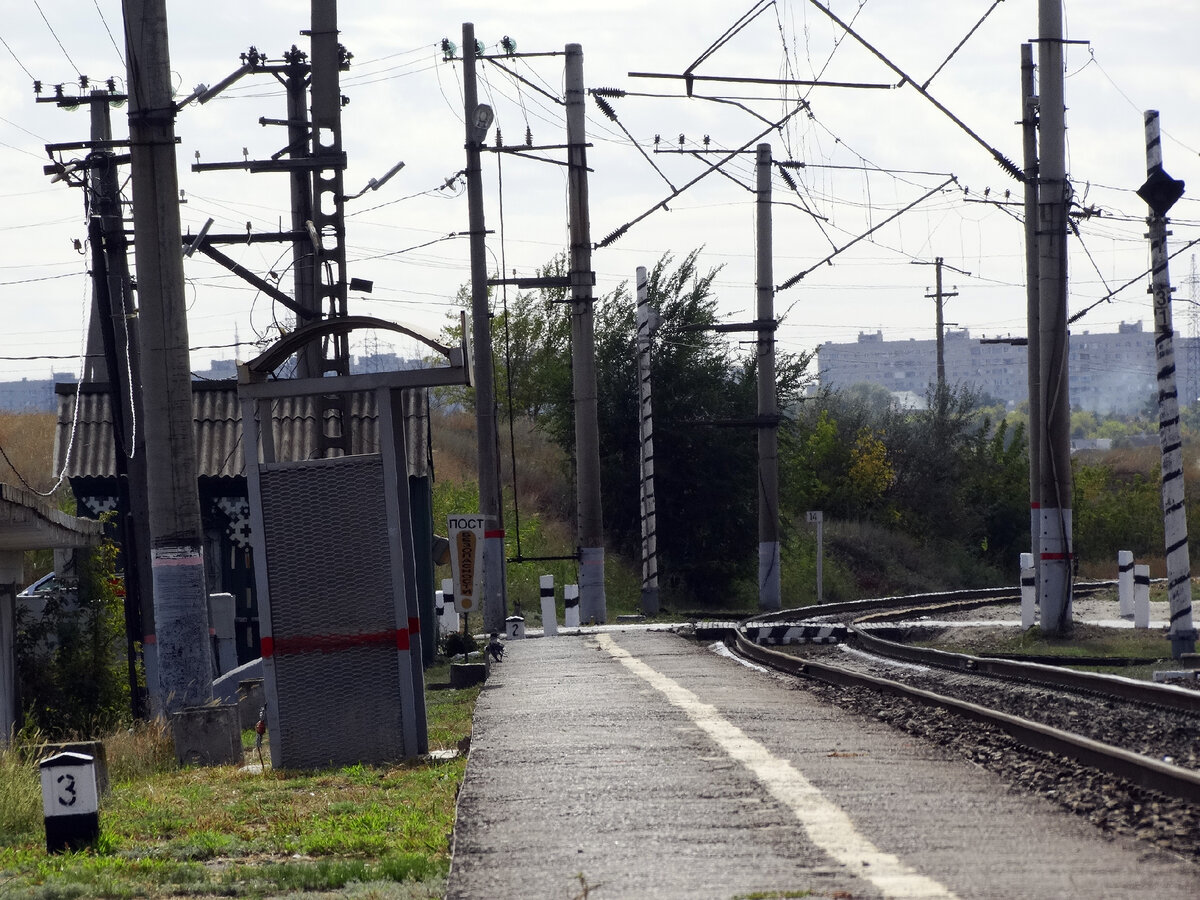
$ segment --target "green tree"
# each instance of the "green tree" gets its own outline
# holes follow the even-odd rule
[[[116,545],[106,539],[97,548],[80,553],[79,576],[50,594],[40,612],[24,604],[17,608],[15,654],[24,725],[52,739],[99,736],[127,720],[130,712],[127,664],[123,651],[124,629],[121,583],[115,574]]]

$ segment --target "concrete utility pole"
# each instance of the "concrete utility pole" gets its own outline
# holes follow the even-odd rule
[[[484,554],[484,629],[489,632],[504,630],[507,613],[505,574],[505,541],[499,472],[498,436],[491,335],[480,153],[494,114],[490,106],[478,103],[476,76],[476,42],[473,23],[464,23],[462,28],[465,134],[472,298],[472,325],[478,454],[479,511],[485,521]]]
[[[781,609],[781,591],[778,498],[778,416],[775,364],[775,333],[771,188],[772,156],[770,143],[759,143],[756,149],[756,242],[757,345],[758,455],[759,607],[764,610]]]
[[[944,344],[945,334],[944,309],[944,300],[957,296],[957,292],[943,292],[943,274],[944,258],[936,257],[934,262],[935,268],[935,292],[925,294],[926,299],[935,299],[936,317],[936,383],[939,389],[944,389],[946,382]]]
[[[313,148],[308,103],[308,79],[309,69],[302,51],[294,46],[283,56],[286,66],[288,156],[294,160],[308,159]],[[294,298],[297,305],[317,319],[322,313],[315,295],[314,283],[317,254],[310,240],[293,240],[292,249],[292,267]],[[291,202],[291,227],[295,234],[304,234],[313,218],[313,194],[312,171],[296,167],[289,175]],[[321,377],[324,373],[320,345],[311,342],[298,354],[296,377]],[[304,325],[302,317],[298,315],[297,325]]]
[[[1040,505],[1041,463],[1043,448],[1042,392],[1040,374],[1039,247],[1037,235],[1039,202],[1038,192],[1037,101],[1034,84],[1033,45],[1026,43],[1021,46],[1021,76],[1024,194],[1027,321],[1027,366],[1029,421],[1028,443],[1029,460],[1031,548],[1036,581],[1040,593]]]
[[[656,503],[654,487],[654,468],[651,357],[651,338],[654,327],[652,322],[653,312],[649,306],[647,271],[644,266],[636,269],[636,307],[635,312],[639,394],[639,435],[641,452],[640,501],[642,545],[642,573],[641,604],[644,615],[657,615],[660,609],[658,590],[658,562],[656,544]]]
[[[143,370],[142,389],[146,443],[152,571],[160,692],[166,713],[204,704],[212,700],[212,675],[208,636],[207,599],[197,487],[191,385],[175,154],[174,107],[167,35],[166,0],[123,0],[129,91],[129,118]]]
[[[1187,531],[1184,478],[1176,373],[1167,245],[1167,213],[1183,193],[1183,183],[1169,177],[1163,169],[1158,110],[1148,110],[1144,114],[1148,179],[1137,192],[1150,208],[1148,222],[1152,265],[1152,287],[1154,306],[1163,510],[1170,619],[1169,637],[1174,658],[1195,651],[1197,633],[1193,626],[1190,566]]]
[[[142,393],[135,388],[140,384],[140,355],[128,263],[128,245],[121,202],[117,164],[111,151],[93,150],[90,156],[95,163],[90,181],[93,239],[93,306],[88,346],[99,345],[110,393],[125,580],[125,612],[128,635],[143,646],[142,659],[153,710],[162,709],[161,698],[157,695],[158,673],[155,643],[146,641],[146,635],[154,635],[153,585],[150,558]],[[112,141],[109,104],[113,99],[106,90],[91,92],[92,142]],[[141,719],[147,712],[144,693],[131,678],[132,714]],[[89,367],[94,380],[100,380],[99,370]],[[131,647],[129,654],[132,666],[137,654]]]
[[[1069,443],[1070,404],[1068,364],[1066,214],[1071,191],[1065,172],[1065,118],[1063,60],[1062,0],[1039,0],[1039,106],[1040,160],[1038,232],[1039,258],[1039,365],[1044,433],[1041,462],[1039,552],[1041,570],[1040,625],[1044,633],[1055,636],[1067,635],[1072,627],[1073,560],[1072,519],[1072,486]]]
[[[582,46],[574,43],[566,45],[565,83],[568,154],[568,212],[570,235],[571,320],[572,332],[580,569],[579,581],[582,622],[606,622],[603,527],[600,476],[597,400],[593,321],[591,248],[587,174],[583,64]]]

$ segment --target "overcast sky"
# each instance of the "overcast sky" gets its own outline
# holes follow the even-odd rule
[[[654,151],[655,134],[665,149],[740,148],[806,97],[811,107],[766,137],[776,159],[806,163],[791,172],[799,192],[774,178],[774,283],[782,284],[954,176],[957,180],[776,296],[782,347],[798,351],[882,329],[889,338],[933,337],[932,266],[937,255],[964,273],[946,272],[947,320],[977,335],[1023,334],[1025,311],[1020,186],[970,137],[806,0],[778,0],[696,68],[699,75],[811,79],[885,85],[886,89],[792,88],[698,82],[696,94],[735,99],[745,107],[696,98],[632,96],[611,100],[619,125],[588,101],[593,242],[653,207],[702,172],[708,161]],[[344,0],[338,5],[342,42],[355,56],[343,80],[347,192],[354,193],[402,159],[407,165],[387,185],[348,204],[349,275],[374,281],[372,296],[351,295],[350,312],[380,316],[437,332],[468,272],[467,225],[463,167],[461,63],[442,61],[441,38],[461,43],[462,22],[471,20],[490,53],[507,34],[527,54],[583,45],[585,84],[658,95],[682,94],[679,82],[629,77],[630,71],[681,73],[753,7],[750,1],[382,4],[375,0]],[[74,371],[89,290],[86,262],[71,243],[87,235],[81,191],[44,177],[45,143],[86,139],[89,114],[33,102],[32,79],[76,90],[79,75],[124,80],[119,0],[40,1],[5,10],[0,34],[0,196],[5,212],[0,272],[5,324],[0,340],[0,379]],[[1095,0],[1066,6],[1067,54],[1068,166],[1080,203],[1104,212],[1080,223],[1081,238],[1072,241],[1070,309],[1079,311],[1146,270],[1145,205],[1132,193],[1146,177],[1142,109],[1161,109],[1167,172],[1198,187],[1200,79],[1194,49],[1200,11],[1178,2]],[[977,0],[840,0],[832,9],[913,80],[925,83],[976,24],[979,29],[929,83],[928,90],[988,144],[1020,163],[1020,44],[1038,34],[1035,0],[1002,0]],[[284,133],[257,120],[285,115],[283,90],[271,76],[247,76],[215,101],[182,109],[177,124],[183,228],[195,232],[211,216],[216,231],[275,230],[288,217],[286,175],[190,171],[191,163],[266,158],[286,144]],[[753,157],[747,153],[701,181],[593,256],[599,296],[632,279],[635,267],[702,247],[701,266],[715,268],[722,313],[733,322],[755,317]],[[308,2],[210,0],[169,4],[172,64],[180,98],[231,73],[250,44],[274,59],[294,43],[307,51]],[[490,266],[530,274],[566,247],[566,177],[561,166],[490,154],[483,159]],[[193,365],[256,352],[232,344],[270,338],[287,315],[254,289],[198,255],[186,264]],[[505,143],[563,143],[562,55],[518,59],[507,66],[527,81],[482,64],[480,98],[493,104]],[[1145,278],[1080,320],[1074,330],[1114,331],[1120,321],[1152,320]],[[283,245],[252,244],[226,251],[259,274],[283,273],[291,256]],[[1200,237],[1200,207],[1187,195],[1174,210],[1172,250]],[[1178,302],[1193,296],[1190,249],[1171,263]],[[1188,334],[1192,306],[1176,303],[1176,328]],[[115,134],[127,135],[123,108],[113,110]],[[655,172],[625,130],[662,171]]]

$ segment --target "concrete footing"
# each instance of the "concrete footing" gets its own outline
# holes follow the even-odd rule
[[[450,682],[452,689],[464,688],[483,683],[486,679],[487,672],[485,663],[450,663]]]
[[[229,704],[187,708],[175,713],[171,720],[177,760],[182,765],[212,766],[243,763],[243,754],[237,705]]]

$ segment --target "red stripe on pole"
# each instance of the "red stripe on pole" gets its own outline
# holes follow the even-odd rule
[[[421,624],[418,617],[410,617],[408,621],[408,631],[409,635],[419,635],[421,630]]]
[[[393,644],[399,649],[407,650],[409,646],[409,636],[406,628],[370,633],[299,636],[284,638],[265,637],[260,640],[262,657],[267,659],[273,655],[289,655],[309,653],[326,653],[339,652],[362,647]]]
[[[1071,554],[1061,553],[1041,553],[1041,559],[1045,561],[1052,561],[1067,560],[1071,558]]]
[[[1035,501],[1030,503],[1030,509],[1040,509],[1041,505],[1039,501]]]
[[[505,537],[505,532],[502,528],[498,530],[488,530],[484,532],[485,539],[501,538],[501,539]]]

